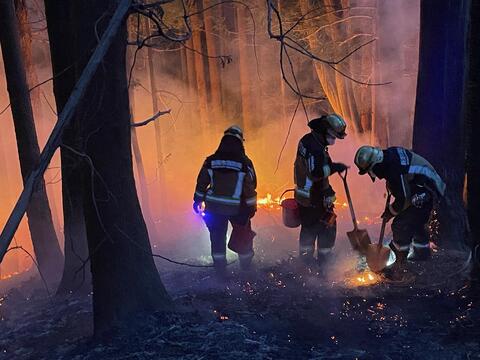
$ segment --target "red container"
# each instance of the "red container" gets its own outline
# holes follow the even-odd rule
[[[291,228],[295,228],[301,225],[299,208],[297,203],[295,199],[291,198],[283,199],[281,203],[282,211],[282,219],[285,226]]]

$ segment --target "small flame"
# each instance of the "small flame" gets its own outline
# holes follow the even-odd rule
[[[267,192],[266,196],[261,198],[257,199],[257,206],[260,207],[268,209],[280,209],[281,200],[280,197],[273,198],[272,194]]]
[[[379,283],[381,280],[381,276],[378,275],[370,271],[366,271],[361,274],[358,274],[350,278],[346,278],[346,283],[349,287],[353,287],[370,286]]]

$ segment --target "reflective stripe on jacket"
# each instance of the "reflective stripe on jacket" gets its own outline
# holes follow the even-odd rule
[[[199,202],[205,201],[207,211],[228,216],[237,215],[242,207],[256,207],[256,176],[253,164],[246,156],[239,161],[223,158],[214,154],[206,159],[198,175],[194,197],[194,201]]]
[[[335,194],[329,183],[328,178],[331,174],[331,164],[332,162],[328,153],[327,147],[314,137],[313,133],[308,133],[300,141],[298,145],[297,154],[294,166],[295,198],[299,204],[306,207],[313,206],[323,206],[323,199],[328,196],[334,196]]]
[[[380,167],[379,176],[386,179],[388,187],[395,199],[389,207],[390,212],[395,215],[408,208],[411,204],[411,199],[414,194],[421,192],[427,191],[434,196],[444,196],[446,185],[430,163],[425,159],[419,155],[411,151],[401,147],[391,147],[383,151],[384,159]]]

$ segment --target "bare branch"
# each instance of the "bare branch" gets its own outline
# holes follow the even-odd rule
[[[139,127],[144,126],[154,121],[160,117],[166,114],[170,114],[171,113],[171,109],[169,109],[165,111],[158,111],[156,114],[149,118],[143,121],[135,123],[131,122],[131,127]]]

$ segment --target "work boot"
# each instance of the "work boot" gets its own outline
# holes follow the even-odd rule
[[[225,259],[214,259],[213,265],[214,265],[215,272],[218,278],[221,279],[225,279],[227,275],[227,260]]]
[[[406,266],[406,262],[408,253],[408,251],[400,251],[394,248],[394,251],[396,256],[396,260],[394,264],[390,267],[383,270],[383,274],[386,279],[391,282],[404,282],[411,279],[412,275],[408,271]]]
[[[358,258],[356,265],[356,271],[359,273],[364,271],[368,268],[368,264],[364,255],[359,255]]]
[[[314,262],[313,252],[301,252],[299,256],[299,258],[303,264],[307,266],[311,266]]]
[[[242,271],[247,271],[251,269],[251,266],[253,258],[253,253],[249,253],[251,254],[241,254],[237,255],[239,256],[240,267]]]
[[[412,251],[408,254],[407,259],[410,261],[426,261],[430,259],[431,257],[431,250],[429,246],[425,246],[419,247],[414,245],[413,247],[413,251]]]

